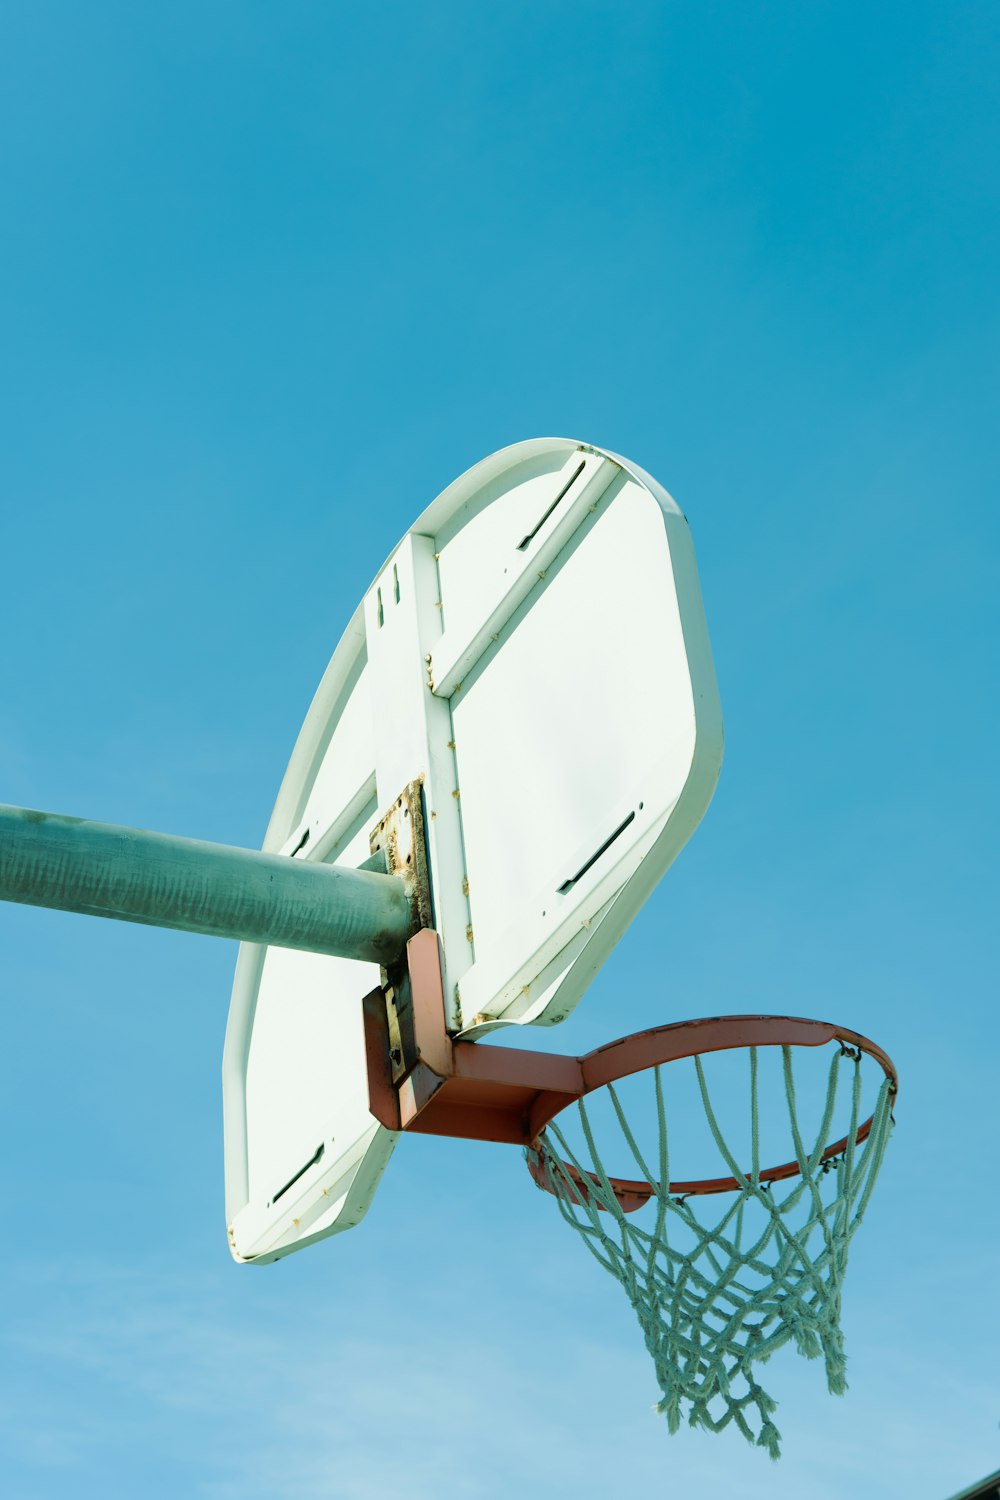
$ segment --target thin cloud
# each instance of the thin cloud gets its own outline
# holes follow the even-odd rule
[[[56,1494],[72,1469],[75,1493],[107,1471],[109,1456],[159,1470],[168,1460],[183,1474],[188,1493],[206,1500],[374,1500],[398,1485],[413,1500],[459,1494],[472,1500],[504,1500],[530,1476],[537,1490],[551,1496],[606,1496],[627,1457],[631,1482],[725,1489],[739,1460],[743,1498],[761,1500],[808,1492],[812,1500],[883,1495],[887,1473],[911,1495],[937,1497],[962,1480],[971,1458],[959,1435],[972,1407],[989,1415],[990,1389],[974,1375],[928,1377],[918,1358],[900,1369],[892,1345],[855,1339],[852,1394],[840,1401],[825,1396],[820,1368],[777,1356],[768,1373],[780,1398],[786,1457],[776,1467],[729,1432],[720,1438],[685,1430],[672,1439],[651,1409],[655,1393],[639,1335],[623,1305],[614,1343],[603,1337],[603,1316],[589,1329],[586,1298],[580,1300],[578,1328],[538,1343],[534,1302],[496,1289],[504,1319],[477,1323],[459,1295],[430,1327],[423,1313],[411,1323],[402,1286],[394,1336],[364,1334],[366,1291],[358,1313],[345,1315],[342,1298],[332,1298],[304,1323],[283,1317],[280,1289],[255,1302],[252,1317],[220,1299],[212,1278],[132,1266],[25,1269],[17,1278],[21,1310],[6,1334],[8,1376],[2,1396],[7,1451],[25,1470],[52,1474]],[[468,1333],[469,1327],[494,1330],[488,1339]]]

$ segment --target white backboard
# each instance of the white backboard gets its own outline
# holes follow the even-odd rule
[[[441,938],[449,1029],[468,1039],[510,1024],[551,1024],[566,1017],[619,937],[698,824],[711,798],[722,759],[721,716],[690,536],[683,514],[655,481],[624,459],[572,440],[541,438],[505,449],[469,470],[430,505],[391,554],[347,627],[302,726],[263,847],[303,859],[359,865],[369,857],[369,833],[406,785],[422,776],[435,925]],[[227,1205],[232,1251],[240,1259],[270,1259],[356,1223],[367,1209],[396,1138],[369,1114],[360,999],[380,982],[376,966],[331,957],[243,945],[238,962],[224,1055]],[[609,1034],[624,1029],[621,1017],[609,1020]]]

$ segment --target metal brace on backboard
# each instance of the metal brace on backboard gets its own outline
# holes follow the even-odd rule
[[[386,873],[403,878],[412,904],[416,926],[421,929],[433,926],[433,912],[426,841],[422,777],[407,785],[370,834],[370,847],[373,855],[382,853]],[[381,969],[389,1035],[389,1051],[393,1082],[398,1083],[413,1068],[418,1056],[412,1010],[412,993],[406,961],[405,957],[388,969]]]

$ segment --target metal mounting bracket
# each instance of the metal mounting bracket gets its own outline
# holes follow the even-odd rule
[[[385,872],[403,879],[417,930],[433,927],[433,910],[426,839],[422,777],[406,785],[370,834],[371,855],[381,854],[385,862]],[[388,1035],[388,1051],[393,1083],[398,1084],[412,1069],[418,1056],[413,1017],[412,989],[405,951],[398,961],[382,969],[382,991]]]
[[[370,1107],[373,1115],[387,1128],[528,1145],[543,1122],[585,1092],[579,1058],[452,1040],[446,1030],[438,933],[430,929],[416,933],[407,946],[406,1010],[401,1014],[382,988],[372,991],[363,1001]],[[395,1058],[394,1012],[401,1030],[400,1058]]]

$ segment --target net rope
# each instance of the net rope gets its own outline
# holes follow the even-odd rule
[[[761,1181],[758,1048],[750,1047],[750,1168],[742,1169],[724,1137],[712,1105],[701,1057],[694,1058],[701,1100],[711,1136],[738,1187],[718,1196],[679,1197],[670,1194],[670,1157],[663,1066],[653,1069],[657,1130],[655,1172],[644,1157],[613,1085],[606,1089],[626,1145],[653,1195],[643,1213],[626,1214],[616,1197],[596,1143],[594,1128],[583,1098],[575,1105],[587,1150],[575,1151],[554,1121],[538,1137],[536,1159],[552,1186],[562,1214],[598,1261],[621,1284],[637,1316],[662,1395],[655,1409],[666,1416],[670,1433],[676,1432],[686,1411],[689,1424],[718,1432],[733,1422],[746,1439],[779,1458],[781,1437],[772,1419],[777,1403],[758,1382],[754,1369],[790,1340],[805,1358],[823,1357],[829,1390],[836,1395],[846,1391],[845,1359],[840,1321],[842,1288],[849,1244],[864,1215],[882,1163],[892,1125],[892,1089],[887,1077],[880,1088],[868,1138],[858,1143],[862,1081],[861,1053],[840,1043],[831,1060],[820,1127],[812,1150],[805,1150],[796,1100],[791,1047],[781,1047],[784,1084],[798,1176],[782,1181]],[[844,1060],[853,1066],[846,1144],[839,1158],[822,1160],[835,1111]],[[724,1205],[718,1222],[708,1227],[700,1221],[714,1202]]]

